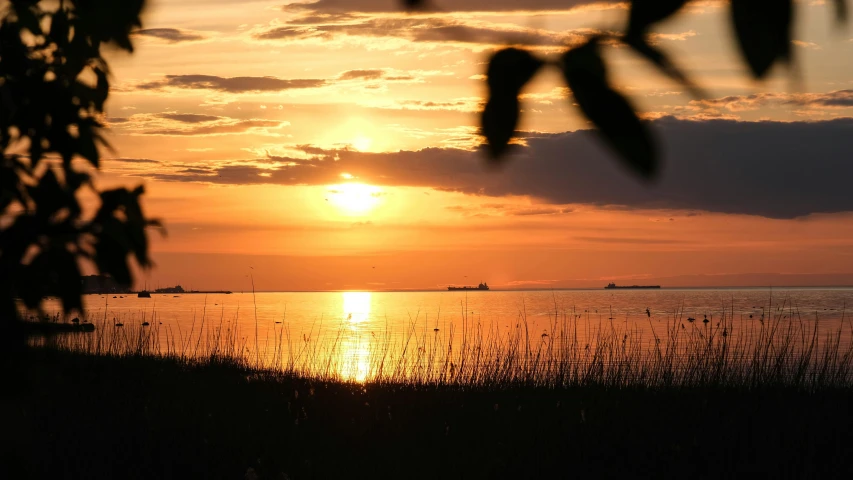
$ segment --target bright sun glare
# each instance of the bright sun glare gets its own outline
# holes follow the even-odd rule
[[[381,189],[373,186],[357,183],[345,183],[328,187],[327,196],[329,202],[338,208],[344,213],[352,215],[364,214],[370,211],[380,203]]]
[[[367,321],[369,317],[371,308],[371,292],[343,292],[343,313],[349,323],[356,324]]]
[[[363,152],[369,150],[372,144],[372,139],[362,135],[355,137],[352,142],[352,146],[358,150]]]

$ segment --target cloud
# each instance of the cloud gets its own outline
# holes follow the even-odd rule
[[[385,74],[384,70],[380,70],[352,70],[344,72],[337,78],[340,80],[351,80],[358,79],[371,80],[375,80],[383,78]]]
[[[421,80],[411,73],[405,73],[399,72],[393,74],[384,69],[364,69],[360,70],[355,70],[345,71],[336,78],[340,81],[361,80],[367,81],[376,80],[384,80],[390,82],[410,82]],[[418,74],[422,76],[442,74],[442,72],[432,71],[414,71]]]
[[[135,114],[129,117],[126,122],[111,126],[116,133],[127,135],[195,136],[206,136],[248,133],[259,135],[278,136],[272,129],[278,129],[291,125],[287,121],[268,119],[240,119],[221,116],[170,112],[158,113]]]
[[[188,30],[183,30],[175,28],[151,28],[134,31],[133,34],[137,36],[152,37],[166,42],[171,44],[200,41],[208,38],[207,36],[199,32]]]
[[[387,103],[374,105],[375,108],[398,110],[412,110],[445,111],[478,112],[482,110],[484,100],[480,98],[470,98],[451,101],[436,102],[432,101],[408,100],[394,101]]]
[[[195,174],[209,174],[213,172],[209,169],[203,168],[188,168],[180,170],[180,173]]]
[[[241,77],[224,77],[194,74],[190,75],[167,75],[159,79],[119,88],[119,91],[162,91],[170,89],[202,90],[234,94],[276,92],[297,89],[309,89],[325,87],[336,83],[357,80],[369,81],[376,80],[382,80],[386,82],[414,82],[421,81],[420,77],[431,75],[441,74],[441,72],[429,71],[415,71],[409,72],[391,71],[384,69],[347,70],[334,79],[282,79],[268,76],[260,77],[251,76]]]
[[[222,135],[252,132],[255,133],[268,133],[265,129],[274,128],[281,128],[288,125],[288,123],[274,120],[244,120],[212,125],[208,125],[186,128],[166,128],[162,129],[146,130],[142,132],[145,135],[178,136],[199,136]]]
[[[170,120],[186,123],[202,123],[220,120],[222,117],[210,115],[198,114],[188,114],[166,113],[158,114],[157,117]]]
[[[689,38],[699,35],[693,30],[677,33],[653,33],[649,34],[650,41],[654,43],[661,41],[685,41]]]
[[[850,192],[853,164],[849,159],[853,148],[853,119],[814,122],[740,122],[728,120],[689,121],[666,117],[652,122],[666,160],[660,180],[650,185],[625,172],[610,150],[600,142],[595,132],[588,130],[558,134],[530,134],[525,138],[526,146],[519,146],[500,173],[484,168],[483,153],[457,149],[430,148],[418,151],[371,153],[333,149],[310,159],[271,157],[256,164],[218,164],[213,175],[186,175],[164,172],[152,175],[162,180],[238,184],[327,185],[339,183],[342,171],[351,174],[361,182],[386,186],[417,186],[491,197],[521,195],[555,205],[580,204],[637,209],[671,209],[757,215],[774,218],[792,218],[817,213],[853,211],[853,196]]]
[[[749,95],[732,96],[710,99],[691,101],[689,105],[698,107],[724,109],[735,112],[756,110],[765,106],[782,106],[787,107],[791,106],[817,108],[848,108],[853,107],[853,89],[848,89],[822,93],[761,93]]]
[[[253,30],[251,36],[257,40],[284,40],[289,41],[313,39],[329,40],[341,36],[382,37],[407,40],[413,42],[480,44],[485,45],[498,45],[511,44],[531,46],[561,47],[580,43],[588,36],[600,31],[586,28],[559,32],[484,22],[468,23],[452,17],[360,17],[356,20],[345,23],[317,24],[305,24],[298,19],[286,24],[275,24]]]
[[[558,208],[541,207],[537,208],[531,208],[512,210],[506,213],[511,216],[528,216],[551,215],[559,215],[572,212],[572,209]]]
[[[812,42],[803,41],[797,40],[792,40],[791,43],[796,46],[802,48],[804,48],[816,50],[821,50],[822,48],[819,44]]]
[[[163,163],[157,160],[148,159],[124,158],[111,158],[106,161],[113,162],[117,162],[139,164],[159,164]]]
[[[574,212],[571,208],[550,206],[527,206],[529,207],[500,203],[487,203],[476,205],[454,205],[446,206],[445,209],[450,211],[457,212],[462,215],[468,217],[501,216],[516,216],[520,217],[535,216],[546,216],[566,214]]]
[[[274,77],[254,77],[250,76],[238,77],[223,77],[208,75],[167,75],[161,79],[136,85],[135,90],[161,90],[167,88],[210,90],[229,93],[274,92],[295,89],[317,88],[326,85],[326,81],[321,79],[282,79]]]
[[[582,242],[604,244],[621,244],[644,245],[675,245],[692,243],[686,240],[672,239],[649,238],[631,237],[604,237],[578,236],[573,238]]]

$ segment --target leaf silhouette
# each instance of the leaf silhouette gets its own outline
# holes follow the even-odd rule
[[[846,23],[848,17],[848,13],[847,0],[835,0],[835,4],[836,18],[837,22],[840,24]]]
[[[636,36],[643,37],[651,25],[664,19],[672,15],[682,8],[687,2],[687,0],[632,0],[629,18],[628,32],[627,35],[631,37]]]
[[[43,218],[47,218],[54,214],[65,206],[67,201],[67,197],[53,169],[48,169],[41,178],[38,184],[29,188],[30,192],[30,196],[36,204],[36,214]]]
[[[70,27],[66,11],[63,9],[59,9],[52,15],[50,25],[50,38],[61,48],[65,47],[68,42],[68,39],[70,31]]]
[[[626,36],[623,41],[635,51],[653,63],[665,74],[685,87],[692,96],[696,98],[703,98],[707,96],[704,91],[687,77],[672,61],[663,51],[648,43],[644,35],[642,36]]]
[[[428,6],[428,2],[425,0],[402,0],[403,5],[405,9],[410,10],[423,10]]]
[[[543,62],[526,51],[514,48],[508,48],[497,52],[491,59],[487,71],[487,82],[489,89],[489,97],[481,117],[482,132],[488,142],[488,151],[492,160],[497,160],[507,151],[509,142],[515,132],[520,115],[518,96],[522,87],[531,79],[542,66]]]
[[[54,248],[49,251],[48,258],[51,266],[55,271],[56,278],[55,279],[57,294],[58,292],[65,314],[74,311],[82,311],[83,307],[82,300],[82,284],[80,281],[81,274],[76,260],[73,254],[65,249]]]
[[[619,155],[622,160],[634,171],[646,178],[651,178],[657,173],[658,165],[655,145],[646,125],[640,121],[629,101],[608,85],[606,68],[599,54],[599,37],[594,37],[584,45],[568,51],[563,55],[562,62],[563,73],[577,103],[585,115],[598,129],[599,134]]]
[[[46,288],[49,280],[47,275],[49,267],[47,256],[44,252],[36,254],[29,264],[19,266],[17,273],[19,277],[20,287],[19,295],[28,309],[35,309],[39,307],[43,296],[47,295]]]
[[[791,33],[793,10],[793,0],[731,0],[731,13],[739,48],[750,68],[752,75],[756,78],[763,78],[768,72],[771,66],[778,60],[789,60],[791,53]]]
[[[114,43],[121,48],[129,52],[133,52],[133,46],[130,39],[130,33],[132,29],[141,27],[142,23],[139,17],[145,4],[145,0],[75,0],[80,21],[95,40]]]
[[[38,36],[42,35],[43,33],[36,10],[31,5],[35,2],[13,1],[12,6],[18,19],[18,22],[26,29],[30,31],[33,35]]]

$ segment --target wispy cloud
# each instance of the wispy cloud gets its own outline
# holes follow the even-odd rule
[[[822,48],[819,44],[812,42],[797,40],[792,40],[792,44],[798,47],[803,48],[818,50],[822,49]]]
[[[133,135],[188,136],[213,136],[246,133],[252,133],[262,135],[278,136],[271,130],[280,129],[289,125],[287,121],[264,119],[237,119],[228,117],[200,114],[166,112],[154,114],[136,114],[128,117],[127,121],[113,126],[117,133]]]
[[[125,158],[112,158],[107,161],[113,162],[117,162],[133,164],[160,164],[163,163],[157,160],[149,159]]]
[[[202,114],[188,114],[166,113],[157,114],[157,117],[185,123],[202,123],[220,120],[222,119],[222,117]]]
[[[599,30],[585,28],[559,32],[541,29],[529,28],[481,21],[463,20],[449,17],[359,17],[355,20],[344,23],[322,23],[308,24],[301,19],[286,23],[274,23],[270,25],[253,29],[250,33],[254,39],[265,41],[331,40],[341,37],[382,37],[419,43],[449,43],[487,45],[497,45],[512,44],[529,46],[562,47],[579,43]]]
[[[254,76],[226,77],[192,74],[194,75],[167,75],[161,79],[136,85],[133,89],[138,90],[160,90],[169,88],[180,89],[206,90],[229,93],[269,92],[275,92],[293,89],[317,88],[326,85],[326,80],[320,79],[282,79],[269,76],[260,77]]]
[[[810,109],[840,109],[853,108],[853,90],[846,89],[822,93],[794,93],[782,92],[760,93],[748,95],[739,95],[710,99],[691,101],[688,106],[699,109],[720,109],[735,112],[753,111],[765,107],[796,107]]]
[[[208,35],[201,32],[190,30],[186,30],[174,28],[151,28],[134,31],[133,35],[137,36],[153,38],[172,44],[196,42],[208,39]]]

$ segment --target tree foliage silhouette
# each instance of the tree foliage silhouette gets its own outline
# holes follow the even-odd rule
[[[694,97],[701,98],[705,94],[675,64],[667,54],[649,41],[649,35],[653,26],[679,12],[690,0],[631,0],[627,24],[622,33],[593,35],[579,46],[569,49],[556,62],[539,59],[530,52],[508,47],[492,55],[487,70],[489,96],[481,118],[481,132],[485,136],[491,161],[500,162],[504,160],[516,131],[521,113],[519,96],[522,89],[545,64],[560,69],[572,94],[572,100],[597,129],[601,137],[630,169],[647,179],[653,179],[659,170],[660,160],[652,133],[629,102],[607,82],[606,67],[600,52],[603,45],[622,43],[659,68],[661,72],[678,82]],[[774,64],[791,62],[792,28],[794,16],[793,0],[731,0],[729,8],[737,45],[753,78],[764,79]],[[847,22],[847,0],[834,0],[835,14],[839,25]],[[403,5],[410,10],[429,10],[427,0],[404,0]]]
[[[128,286],[132,281],[130,258],[144,268],[150,265],[146,227],[160,224],[145,217],[139,203],[143,188],[100,191],[92,183],[92,174],[100,167],[100,147],[109,148],[101,133],[105,102],[109,94],[109,67],[100,50],[107,43],[132,53],[131,30],[141,26],[140,16],[145,0],[61,0],[54,2],[35,0],[10,0],[7,10],[0,13],[0,213],[0,319],[4,338],[19,343],[22,330],[17,299],[41,316],[41,304],[48,295],[59,296],[64,312],[83,311],[80,261],[90,261],[100,273],[112,276],[118,282]],[[83,195],[96,196],[101,203],[94,214],[85,212],[80,200]]]

